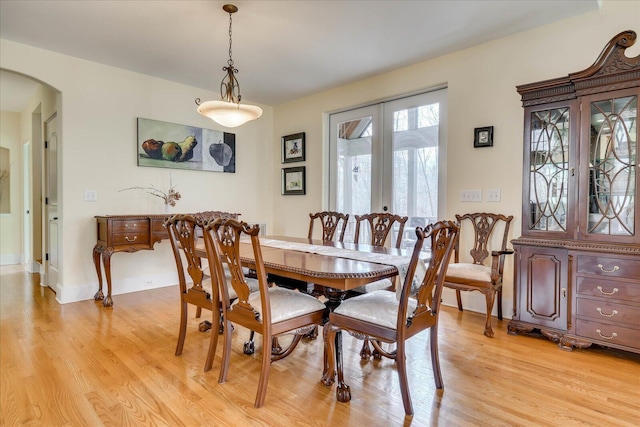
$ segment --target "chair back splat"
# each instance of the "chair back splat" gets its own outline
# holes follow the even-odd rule
[[[360,215],[356,215],[356,229],[354,238],[354,242],[358,243],[360,236],[362,224],[368,224],[371,235],[370,245],[384,247],[388,236],[393,228],[395,223],[399,223],[399,228],[395,244],[396,249],[401,247],[401,246],[404,227],[409,217],[400,217],[402,216],[386,213],[369,213],[371,214]]]
[[[343,330],[360,339],[369,339],[374,347],[382,356],[394,359],[397,367],[402,398],[406,415],[413,415],[413,409],[409,391],[406,361],[406,340],[425,330],[430,330],[430,351],[435,384],[438,389],[444,388],[438,354],[437,326],[441,295],[447,268],[459,230],[457,224],[451,221],[441,221],[416,230],[416,241],[399,300],[395,293],[384,290],[378,290],[346,300],[331,313],[329,321],[325,326],[325,343],[327,347],[328,367],[322,379],[323,384],[328,386],[333,385],[336,367],[338,377],[337,400],[343,402],[351,400],[350,388],[344,382],[342,357],[339,333]],[[431,258],[426,269],[421,259],[421,250],[425,241],[431,243]],[[396,344],[395,351],[387,351],[382,348],[382,343]]]
[[[322,240],[329,241],[333,241],[335,237],[336,232],[339,231],[337,241],[339,242],[343,242],[347,223],[350,215],[337,212],[329,211],[322,211],[324,212],[311,213],[309,214],[310,218],[310,222],[308,235],[308,239],[313,239],[313,233],[314,223],[317,218],[322,226]]]

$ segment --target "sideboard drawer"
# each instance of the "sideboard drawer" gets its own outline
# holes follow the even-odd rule
[[[112,233],[149,233],[149,220],[135,220],[131,219],[129,220],[123,220],[113,221],[112,228]]]
[[[626,258],[626,259],[580,255],[577,258],[577,274],[588,274],[597,275],[614,278],[626,278],[638,280],[640,277],[640,260]]]
[[[596,296],[605,299],[616,299],[634,302],[640,302],[640,283],[633,283],[609,280],[602,278],[577,277],[577,295],[583,295]]]
[[[129,233],[125,233],[113,234],[112,243],[114,245],[136,245],[140,244],[147,245],[149,244],[149,232],[131,232]]]
[[[582,298],[577,298],[577,316],[593,319],[596,321],[605,321],[622,323],[640,328],[640,307],[614,302],[605,301],[596,299]]]
[[[636,329],[619,325],[614,323],[608,323],[592,321],[578,318],[576,321],[576,335],[586,337],[605,344],[607,343],[637,348],[640,341],[640,329]]]

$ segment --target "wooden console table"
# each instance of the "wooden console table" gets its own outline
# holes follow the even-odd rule
[[[104,308],[113,306],[110,259],[112,254],[116,252],[136,252],[140,250],[153,250],[155,244],[161,240],[170,238],[163,224],[168,215],[118,215],[114,216],[96,216],[97,226],[97,242],[93,249],[93,258],[98,278],[99,288],[93,300],[102,300]],[[107,294],[106,299],[103,293],[102,272],[100,262],[101,258],[104,265],[107,284]]]

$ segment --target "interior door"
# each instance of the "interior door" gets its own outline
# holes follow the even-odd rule
[[[330,115],[329,208],[335,210],[354,215],[375,212],[387,212],[409,217],[402,245],[410,248],[415,240],[414,228],[435,221],[445,205],[444,192],[439,190],[444,186],[446,151],[446,89],[443,89]],[[350,218],[344,241],[352,241],[356,218]],[[393,234],[392,245],[398,236]]]
[[[50,117],[45,124],[45,170],[45,248],[46,252],[45,261],[45,274],[46,280],[42,283],[55,290],[58,282],[59,268],[59,210],[58,187],[58,146],[59,140],[57,126],[57,113]]]

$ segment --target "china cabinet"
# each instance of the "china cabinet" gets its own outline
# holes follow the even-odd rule
[[[640,353],[640,222],[638,192],[640,186],[638,150],[638,99],[640,95],[640,56],[628,58],[624,50],[635,43],[636,32],[626,31],[614,36],[591,67],[564,77],[518,86],[524,109],[524,135],[522,236],[512,242],[516,252],[514,286],[514,312],[508,328],[510,334],[536,331],[554,340],[565,350],[597,344]]]

